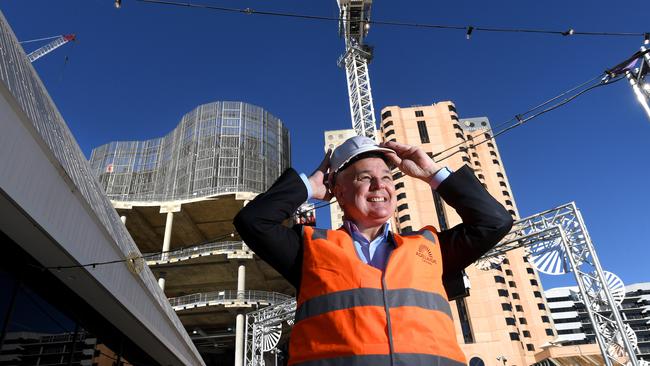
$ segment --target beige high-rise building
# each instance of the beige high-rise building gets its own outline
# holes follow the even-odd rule
[[[333,150],[341,144],[347,139],[356,135],[354,129],[344,129],[342,130],[333,130],[324,132],[325,144],[325,152],[329,149]],[[330,210],[331,228],[335,229],[340,227],[343,222],[343,212],[338,204],[334,203],[329,206]],[[331,201],[334,202],[334,199]]]
[[[471,296],[455,301],[452,306],[458,339],[470,365],[530,365],[538,361],[535,356],[556,337],[554,329],[536,270],[526,260],[523,249],[509,251],[500,263],[479,263],[485,270],[473,265],[466,269],[471,285]],[[485,139],[490,137],[490,123],[486,117],[459,119],[453,102],[440,102],[432,105],[403,108],[396,106],[390,106],[382,109],[380,134],[382,139],[420,146],[431,156],[437,160],[450,156],[442,162],[454,171],[465,164],[471,167],[480,181],[495,198],[516,218],[518,213],[508,179],[495,142]],[[397,231],[417,230],[425,225],[432,224],[441,229],[454,226],[462,222],[455,210],[443,202],[426,183],[407,177],[396,176],[395,182],[398,205],[395,217]]]

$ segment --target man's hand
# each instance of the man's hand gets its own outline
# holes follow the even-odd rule
[[[412,177],[417,178],[429,183],[434,174],[440,170],[442,166],[434,162],[423,150],[418,147],[408,145],[390,141],[380,144],[380,146],[388,148],[394,151],[394,154],[388,153],[386,155],[395,165],[400,170],[405,174]]]
[[[323,160],[320,164],[318,168],[314,171],[308,179],[311,185],[312,191],[312,198],[325,201],[329,201],[332,197],[332,194],[329,188],[328,181],[328,172],[330,168],[330,159],[333,150],[329,149],[326,154]]]

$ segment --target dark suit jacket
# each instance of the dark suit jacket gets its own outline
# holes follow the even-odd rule
[[[443,263],[443,278],[449,299],[458,295],[458,285],[462,285],[461,273],[464,268],[475,261],[495,245],[510,231],[513,221],[509,213],[482,186],[469,167],[464,166],[442,182],[437,190],[444,201],[454,208],[462,219],[463,223],[438,233]],[[307,198],[307,191],[303,182],[294,169],[287,169],[266,192],[259,195],[239,212],[233,223],[242,239],[260,258],[267,262],[299,290],[300,286],[303,246],[301,234],[302,226],[287,227],[281,224],[292,215]]]

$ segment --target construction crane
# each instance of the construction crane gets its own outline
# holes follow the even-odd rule
[[[337,0],[340,11],[339,20],[339,35],[345,39],[345,53],[339,57],[338,62],[339,67],[345,68],[349,98],[350,109],[353,128],[357,134],[369,137],[374,139],[376,134],[375,116],[368,69],[368,65],[372,57],[373,51],[372,47],[364,44],[364,39],[368,32],[370,24],[369,23],[372,0]]]
[[[75,41],[77,37],[73,34],[68,34],[56,37],[53,41],[37,49],[27,55],[29,61],[33,63],[33,62],[51,52],[63,45],[71,41]],[[32,42],[30,41],[20,42],[23,43]],[[31,41],[37,41],[36,39]],[[49,39],[48,37],[44,39]]]

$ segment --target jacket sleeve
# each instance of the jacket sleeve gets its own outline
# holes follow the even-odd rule
[[[514,220],[504,207],[485,190],[470,168],[465,165],[442,182],[437,191],[446,203],[453,207],[462,219],[462,223],[452,228],[442,231],[438,235],[441,245],[441,252],[443,260],[443,278],[446,282],[458,277],[462,270],[475,261],[497,244],[510,230]]]
[[[233,223],[237,231],[246,244],[263,260],[273,267],[295,287],[299,288],[302,258],[302,252],[301,225],[296,225],[292,229],[282,224],[295,213],[298,208],[307,198],[307,190],[297,172],[291,168],[286,170],[266,192],[259,195],[245,206],[235,217]]]

